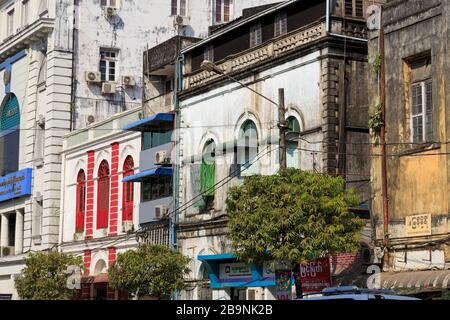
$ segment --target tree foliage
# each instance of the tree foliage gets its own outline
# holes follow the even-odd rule
[[[70,266],[82,267],[82,261],[80,257],[75,257],[71,255],[57,252],[40,252],[36,253],[32,253],[25,259],[25,267],[22,271],[20,276],[15,281],[15,285],[18,293],[21,299],[32,300],[62,300],[71,299],[76,293],[76,291],[68,288],[67,281],[70,275],[67,268]]]
[[[359,239],[363,224],[362,220],[349,211],[349,207],[358,203],[358,195],[352,190],[345,190],[345,181],[340,177],[334,177],[306,172],[291,168],[277,175],[267,176],[255,176],[247,177],[243,184],[230,189],[226,203],[229,216],[230,241],[234,252],[241,260],[250,263],[259,263],[265,260],[284,260],[294,262],[302,261],[316,257],[324,257],[335,253],[356,251],[359,246]]]
[[[148,296],[160,299],[168,299],[174,291],[184,289],[184,276],[190,272],[188,265],[190,259],[164,246],[148,245],[141,245],[135,251],[131,250],[124,253],[118,254],[116,263],[108,269],[109,279],[109,285],[115,289],[126,291],[139,298],[140,297]]]

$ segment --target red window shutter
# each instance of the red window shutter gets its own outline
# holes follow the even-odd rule
[[[86,203],[86,178],[85,174],[83,170],[80,170],[77,177],[76,198],[76,232],[79,232],[84,230],[84,223]]]
[[[110,182],[109,167],[108,163],[105,159],[100,165],[98,176],[97,204],[97,229],[108,228],[109,204]]]
[[[134,183],[130,182],[123,183],[122,204],[122,221],[132,221],[133,219],[134,192]],[[125,161],[123,169],[123,176],[126,177],[134,174],[134,162],[132,157],[128,156]]]

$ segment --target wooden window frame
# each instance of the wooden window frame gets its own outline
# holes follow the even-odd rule
[[[122,221],[133,221],[134,197],[134,182],[123,182],[122,199]],[[123,168],[123,178],[130,176],[134,174],[134,161],[132,157],[128,156],[125,160]]]
[[[97,191],[97,224],[96,222],[97,229],[103,229],[108,227],[109,221],[109,216],[110,188],[111,190],[110,181],[110,171],[108,162],[104,159],[100,164],[98,172]]]
[[[76,197],[76,223],[75,221],[76,232],[80,232],[84,231],[85,225],[84,227],[85,222],[86,204],[86,176],[84,170],[80,170],[77,176]]]

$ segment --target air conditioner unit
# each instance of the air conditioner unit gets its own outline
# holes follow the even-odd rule
[[[168,164],[170,163],[170,159],[167,155],[167,152],[165,151],[160,151],[155,154],[155,164],[159,165],[164,164]]]
[[[190,18],[185,16],[178,15],[174,17],[174,19],[173,23],[175,27],[179,27],[186,26],[190,24]]]
[[[45,118],[41,113],[38,117],[37,124],[38,126],[43,127],[45,124]]]
[[[1,257],[5,257],[12,256],[15,254],[15,247],[13,246],[2,246],[1,248],[0,246],[0,251]]]
[[[123,221],[122,223],[123,231],[127,233],[133,231],[134,227],[133,221]]]
[[[122,79],[122,84],[126,86],[135,86],[136,84],[135,78],[132,76],[123,76]]]
[[[156,206],[154,210],[155,215],[155,219],[159,219],[158,220],[162,219],[167,216],[168,212],[168,207],[164,205],[158,205],[160,206]]]
[[[116,84],[110,82],[106,82],[102,84],[102,94],[114,94],[116,91]]]
[[[89,115],[86,120],[87,124],[88,125],[89,125],[95,122],[95,116],[93,115]]]
[[[104,7],[104,12],[106,16],[111,17],[117,15],[117,8],[109,6],[105,6],[107,7]]]
[[[101,77],[99,72],[97,72],[87,71],[85,74],[85,78],[88,83],[97,83],[101,82]]]

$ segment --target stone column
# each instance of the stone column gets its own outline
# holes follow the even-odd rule
[[[1,217],[1,221],[0,246],[8,246],[9,244],[9,218],[6,214],[2,214]]]
[[[15,235],[15,255],[19,255],[23,253],[23,248],[24,232],[23,234],[24,226],[24,216],[22,211],[20,210],[16,210],[16,214]]]

